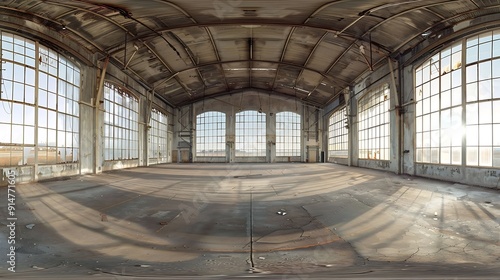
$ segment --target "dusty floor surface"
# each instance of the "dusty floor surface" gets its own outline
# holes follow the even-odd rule
[[[87,175],[16,186],[15,273],[8,271],[9,238],[7,188],[1,188],[0,215],[0,278],[41,279],[91,278],[96,279],[171,279],[256,277],[277,279],[380,278],[499,279],[500,272],[500,191],[359,168],[352,168],[331,164],[168,164],[109,172],[99,175]]]

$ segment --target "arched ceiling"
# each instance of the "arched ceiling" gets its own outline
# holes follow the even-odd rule
[[[323,107],[359,76],[390,57],[406,51],[426,39],[426,34],[437,32],[463,21],[486,15],[500,13],[500,2],[492,0],[410,0],[404,1],[376,0],[343,0],[331,1],[309,0],[268,1],[256,0],[139,0],[0,0],[0,11],[2,15],[28,16],[43,21],[52,28],[104,58],[109,56],[111,62],[154,90],[161,98],[174,106],[184,105],[204,98],[253,89],[299,98],[308,103]]]

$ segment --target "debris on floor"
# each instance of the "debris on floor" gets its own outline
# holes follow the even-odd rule
[[[36,225],[34,224],[29,224],[25,226],[27,227],[25,228],[31,229],[29,230],[34,229],[32,228]]]
[[[280,209],[280,211],[277,211],[278,216],[279,215],[283,215],[283,216],[287,214],[286,210],[284,209]]]
[[[102,213],[100,214],[101,218],[101,221],[108,221],[107,216],[107,215]]]

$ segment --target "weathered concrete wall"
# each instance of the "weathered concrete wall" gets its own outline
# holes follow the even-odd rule
[[[499,15],[491,16],[491,15],[458,24],[430,37],[403,55],[399,59],[400,66],[393,61],[394,73],[391,74],[389,62],[381,63],[375,71],[363,75],[356,83],[351,92],[354,96],[351,103],[347,102],[351,117],[350,121],[349,140],[350,157],[345,161],[354,166],[391,171],[392,172],[419,176],[498,189],[500,185],[500,169],[496,168],[472,167],[465,166],[465,161],[461,166],[418,163],[415,162],[415,128],[414,77],[414,68],[448,44],[469,34],[491,27],[498,26]],[[358,114],[357,102],[364,93],[383,83],[387,83],[391,91],[390,112],[391,132],[391,147],[390,160],[385,161],[358,159]],[[326,114],[322,117],[327,123],[331,112],[340,106],[338,99],[325,107]],[[330,161],[334,161],[344,164],[341,160],[328,158]],[[463,147],[463,157],[467,151]],[[395,77],[393,82],[391,76]]]
[[[322,131],[318,129],[318,119],[322,123],[317,108],[310,107],[305,105],[291,97],[274,96],[268,93],[249,90],[242,93],[215,98],[211,98],[195,103],[192,107],[188,106],[182,108],[178,111],[175,126],[174,146],[181,140],[178,134],[180,133],[188,134],[187,129],[189,129],[193,147],[191,150],[194,162],[288,162],[288,157],[276,157],[276,114],[287,111],[297,113],[302,116],[302,155],[299,157],[291,157],[290,161],[294,162],[305,161],[306,157],[306,148],[308,144],[317,147],[321,144]],[[254,110],[258,111],[260,108],[266,115],[266,157],[235,157],[235,117],[238,112],[248,110]],[[207,111],[216,111],[226,113],[226,157],[196,157],[194,147],[196,146],[195,131],[196,116]],[[179,150],[185,149],[186,144],[178,145]]]
[[[334,101],[325,107],[323,117],[322,116],[323,122],[323,143],[322,147],[325,152],[326,158],[325,162],[328,162],[345,165],[349,165],[349,156],[345,157],[341,157],[330,155],[328,150],[329,138],[329,120],[333,113],[345,106],[349,106],[345,103],[350,101],[345,97],[343,102],[340,102],[340,95],[339,98],[334,100]],[[350,117],[347,117],[348,125],[350,127],[349,121]],[[347,92],[350,89],[346,89]],[[343,95],[345,93],[339,93]],[[348,152],[349,155],[350,148]],[[348,133],[349,135],[349,130]]]
[[[1,174],[0,186],[6,186],[9,184],[8,179],[8,175],[14,173],[15,175],[15,182],[16,184],[21,183],[25,183],[33,181],[34,175],[34,166],[19,166],[17,167],[5,167],[0,169],[1,173]]]
[[[427,164],[417,163],[415,165],[415,175],[425,177],[472,185],[481,186],[492,188],[500,189],[500,170],[496,168],[480,168],[446,165]]]
[[[82,83],[80,95],[80,135],[79,133],[80,141],[80,173],[84,174],[95,173],[95,151],[94,153],[95,139],[94,135],[95,111],[92,103],[96,88],[96,74],[97,76],[96,68],[92,67],[84,67],[81,71],[82,75],[81,79]]]
[[[173,162],[181,163],[192,162],[193,152],[192,148],[194,144],[193,129],[193,110],[192,105],[188,105],[181,108],[176,109],[173,117],[174,121],[173,126],[174,131],[173,135],[172,152],[174,156]]]
[[[414,166],[415,158],[415,117],[416,119],[415,111],[413,83],[413,67],[405,67],[403,71],[403,83],[402,81],[403,89],[403,100],[402,109],[404,110],[404,114],[402,116],[403,129],[402,134],[403,143],[402,144],[403,156],[402,160],[403,162],[402,173],[414,175],[415,174],[415,164]]]
[[[135,160],[120,160],[108,161],[104,161],[102,167],[103,171],[107,171],[120,169],[137,167],[138,165],[137,166],[138,161],[134,159]]]
[[[105,79],[125,87],[138,97],[140,105],[139,120],[139,160],[107,162],[103,160],[103,114],[102,105],[97,109],[98,121],[96,125],[96,116],[95,99],[98,88],[98,81],[102,66],[102,61],[97,61],[96,56],[75,42],[66,40],[61,34],[48,28],[41,23],[37,23],[17,17],[1,16],[0,27],[25,37],[38,41],[42,44],[58,51],[79,66],[81,75],[79,110],[79,163],[72,163],[41,165],[37,163],[26,166],[2,167],[1,171],[0,186],[8,185],[6,174],[12,169],[16,174],[16,183],[23,183],[60,177],[92,173],[99,173],[105,170],[109,170],[132,167],[147,164],[148,156],[148,136],[147,129],[149,118],[147,113],[153,106],[169,116],[169,144],[168,159],[162,162],[170,162],[172,158],[171,150],[173,114],[172,109],[152,94],[148,95],[146,88],[131,78],[119,68],[109,63]]]
[[[399,157],[400,146],[398,141],[399,137],[399,115],[397,110],[395,110],[398,100],[398,87],[393,85],[397,82],[398,76],[396,71],[392,72],[388,62],[376,70],[363,76],[353,88],[351,99],[348,104],[350,110],[351,120],[349,132],[350,136],[349,148],[351,151],[350,165],[355,166],[389,171],[398,173]],[[371,160],[359,158],[359,144],[358,127],[359,118],[357,117],[358,111],[358,101],[365,95],[372,90],[384,84],[388,84],[390,91],[390,149],[390,160]],[[393,62],[393,68],[397,70],[397,65]]]
[[[119,68],[110,64],[107,69],[106,74],[106,81],[125,87],[132,94],[138,98],[139,106],[138,132],[139,146],[139,154],[138,159],[111,161],[105,161],[103,155],[104,146],[103,137],[103,119],[104,113],[101,108],[100,112],[99,123],[100,127],[99,132],[96,150],[98,161],[97,169],[101,168],[102,171],[141,166],[158,163],[171,162],[171,150],[168,151],[169,155],[166,161],[158,162],[158,160],[150,159],[148,154],[149,150],[149,134],[148,129],[150,112],[153,107],[159,110],[168,116],[168,129],[172,131],[173,116],[173,112],[172,108],[168,106],[140,84],[131,78]],[[170,143],[167,147],[173,147]],[[172,140],[170,136],[169,142]]]

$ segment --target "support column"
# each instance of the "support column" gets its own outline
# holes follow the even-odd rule
[[[109,64],[109,57],[106,57],[101,70],[100,78],[95,97],[94,102],[95,125],[94,126],[95,129],[94,134],[94,173],[97,174],[102,172],[102,166],[101,164],[103,160],[102,157],[102,152],[103,148],[102,141],[102,123],[100,117],[103,110],[101,106],[102,93],[104,88],[104,82],[108,64]]]

